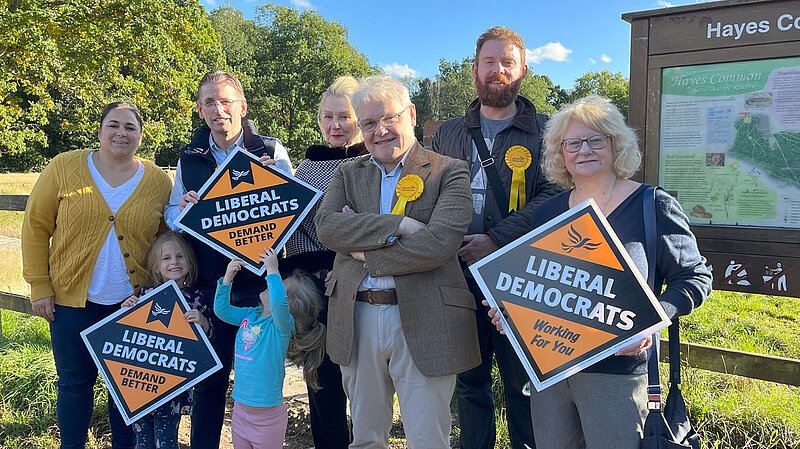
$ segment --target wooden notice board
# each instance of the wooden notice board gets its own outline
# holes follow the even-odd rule
[[[622,14],[622,18],[631,24],[631,46],[629,122],[637,131],[644,154],[644,165],[637,177],[644,182],[661,185],[681,202],[703,254],[713,269],[715,289],[800,297],[800,0],[729,0]]]

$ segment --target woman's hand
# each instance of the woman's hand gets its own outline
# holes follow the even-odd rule
[[[209,324],[207,319],[199,310],[195,309],[191,309],[184,314],[184,318],[187,322],[192,323],[198,323],[201,327],[204,333],[208,334],[209,328]]]
[[[652,336],[648,335],[647,337],[621,349],[614,354],[617,356],[635,356],[643,352],[651,347],[653,342]]]
[[[183,211],[184,208],[190,203],[197,204],[199,200],[199,196],[193,189],[184,194],[181,198],[179,202],[178,207],[179,211]]]
[[[504,327],[502,326],[501,315],[496,307],[491,307],[487,313],[491,319],[491,323],[495,326],[497,330],[500,334],[505,335]],[[489,302],[485,299],[481,301],[484,306],[489,307]]]
[[[270,247],[271,248],[266,249],[266,253],[259,253],[259,260],[265,265],[267,274],[274,274],[279,273],[279,271],[277,255],[274,249]]]
[[[33,313],[37,316],[44,318],[49,322],[54,322],[54,296],[49,296],[32,302]]]
[[[244,261],[238,258],[234,258],[228,265],[225,274],[223,278],[223,285],[227,285],[231,284],[233,280],[236,275],[244,266]]]
[[[138,297],[134,295],[130,295],[126,300],[121,303],[121,307],[124,308],[128,308],[133,307],[138,304]]]

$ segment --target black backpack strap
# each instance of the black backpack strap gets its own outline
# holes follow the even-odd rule
[[[504,219],[509,215],[509,201],[506,195],[493,159],[485,142],[485,140],[479,128],[468,128],[474,142],[478,151],[479,161],[486,174],[496,202],[500,210],[501,215]]]
[[[647,257],[648,266],[647,281],[650,288],[657,295],[655,288],[655,270],[657,246],[656,221],[655,210],[655,187],[650,186],[645,190],[643,198],[643,217],[645,236],[645,250]],[[653,342],[648,361],[648,402],[649,408],[657,408],[660,412],[662,390],[659,378],[658,364],[659,360],[659,338],[658,333],[653,335]]]

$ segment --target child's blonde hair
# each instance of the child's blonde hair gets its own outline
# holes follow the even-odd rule
[[[325,344],[326,326],[318,321],[318,317],[323,308],[323,299],[322,294],[314,281],[309,274],[301,270],[296,269],[289,277],[293,281],[287,285],[288,304],[295,323],[295,333],[292,339],[288,350],[287,357],[293,364],[303,367],[303,373],[306,384],[316,391],[320,389],[317,377],[317,371],[323,360],[325,353]]]
[[[147,271],[151,279],[155,285],[162,285],[165,281],[160,272],[160,264],[162,256],[162,249],[165,244],[169,242],[174,242],[183,253],[187,264],[187,274],[184,280],[184,285],[180,285],[181,288],[193,284],[197,277],[197,262],[195,256],[191,247],[185,239],[180,234],[171,231],[160,235],[153,242],[148,253],[147,262]]]

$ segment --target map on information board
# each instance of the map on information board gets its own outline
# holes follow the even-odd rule
[[[679,201],[692,224],[763,226],[800,229],[800,58],[779,59],[669,68],[663,69],[660,125],[659,184]]]

